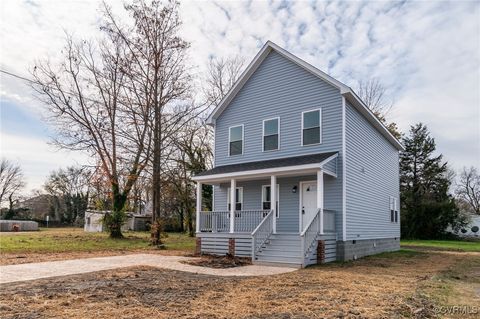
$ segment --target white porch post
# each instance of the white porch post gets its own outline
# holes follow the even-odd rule
[[[318,170],[317,173],[317,208],[320,209],[320,215],[319,224],[320,222],[319,228],[320,234],[324,234],[324,181],[324,177],[323,170]]]
[[[231,179],[230,194],[230,233],[234,233],[235,214],[236,202],[236,181],[235,179]]]
[[[273,211],[273,222],[272,227],[273,233],[276,233],[276,212],[277,192],[276,187],[277,189],[277,182],[276,177],[277,176],[273,175],[271,177],[271,183],[270,192],[271,190],[270,198],[271,208]]]
[[[198,182],[197,181],[196,198],[196,232],[200,232],[200,216],[202,209],[202,183]]]

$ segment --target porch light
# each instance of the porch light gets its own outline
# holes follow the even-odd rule
[[[297,191],[297,186],[295,186],[297,185],[293,186],[292,191],[292,193],[296,193]]]

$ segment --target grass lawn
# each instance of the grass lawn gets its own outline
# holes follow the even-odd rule
[[[150,267],[137,267],[14,283],[3,285],[0,291],[0,318],[21,318],[34,317],[75,319],[93,317],[97,319],[116,318],[258,318],[268,319],[287,318],[478,318],[478,313],[450,315],[443,307],[468,305],[472,311],[477,311],[473,307],[480,304],[480,254],[469,252],[433,251],[414,251],[418,249],[402,249],[401,251],[364,258],[346,263],[334,263],[310,267],[293,272],[279,275],[254,277],[223,277],[168,270]]]
[[[468,252],[480,252],[480,240],[476,241],[467,241],[445,240],[401,240],[401,246],[406,247],[431,248],[441,250],[448,250]]]
[[[79,252],[112,251],[139,250],[155,250],[155,248],[149,245],[150,232],[124,232],[125,239],[110,239],[107,233],[98,233],[84,232],[82,228],[41,228],[39,232],[9,233],[0,233],[0,254],[11,254],[20,253],[24,254],[33,253],[56,253]],[[170,233],[164,239],[165,245],[167,250],[193,251],[195,244],[195,240],[187,235],[179,233]]]

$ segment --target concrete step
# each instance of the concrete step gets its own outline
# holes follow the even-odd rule
[[[301,240],[280,239],[271,239],[271,238],[267,241],[269,244],[282,245],[299,245],[301,244]]]

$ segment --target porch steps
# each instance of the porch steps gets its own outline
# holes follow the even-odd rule
[[[301,240],[299,234],[278,234],[278,233],[270,236],[269,240],[264,245],[258,253],[254,262],[256,264],[260,264],[278,266],[285,266],[298,268],[302,267],[303,260],[301,250]]]

